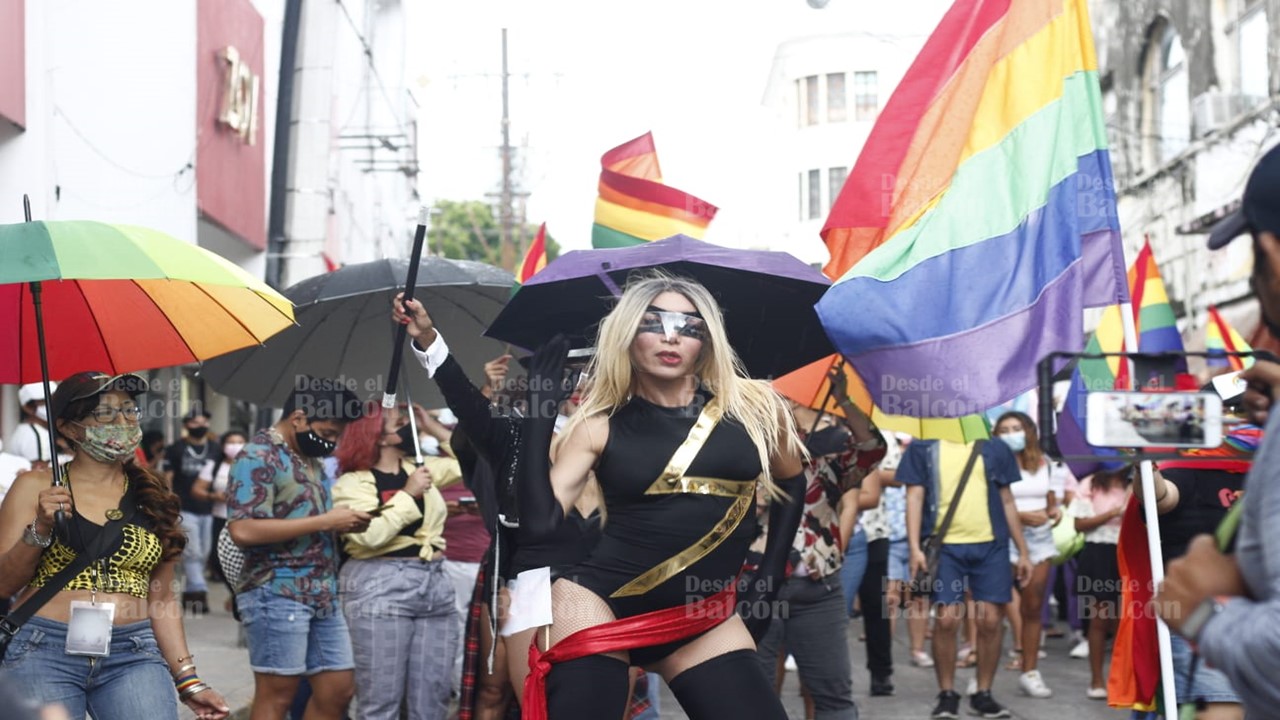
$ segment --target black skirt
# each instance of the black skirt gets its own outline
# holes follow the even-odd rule
[[[1080,598],[1091,598],[1097,602],[1119,602],[1122,588],[1120,576],[1116,544],[1086,542],[1077,559],[1077,593]]]

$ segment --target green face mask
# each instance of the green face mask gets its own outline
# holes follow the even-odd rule
[[[85,431],[85,438],[78,442],[79,447],[90,457],[100,462],[107,463],[119,462],[135,452],[143,435],[140,425],[132,424],[109,424],[92,426],[81,425]]]

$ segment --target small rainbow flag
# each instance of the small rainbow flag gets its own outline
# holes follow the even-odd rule
[[[1206,330],[1206,349],[1209,354],[1207,364],[1211,367],[1229,367],[1232,372],[1247,369],[1253,365],[1254,357],[1243,358],[1225,353],[1244,353],[1251,352],[1252,348],[1242,336],[1222,318],[1216,307],[1210,306],[1208,311],[1209,321]]]
[[[1034,387],[1037,362],[1051,351],[1083,347],[1082,309],[1123,302],[1126,298],[1116,201],[1097,66],[1086,0],[957,0],[924,46],[877,121],[821,232],[832,256],[824,272],[836,281],[816,307],[834,344],[868,381],[876,402],[885,412],[929,417],[966,415],[998,404]]]
[[[702,239],[709,224],[717,212],[716,206],[664,184],[651,132],[638,137],[606,152],[601,159],[602,164],[592,237],[593,248],[625,247],[682,234],[697,239]]]
[[[539,271],[546,267],[548,261],[546,249],[546,225],[544,221],[540,226],[535,238],[527,249],[523,258],[517,269],[515,281],[517,286],[523,285]]]

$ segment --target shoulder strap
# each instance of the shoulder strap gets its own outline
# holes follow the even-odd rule
[[[672,455],[663,471],[652,486],[659,487],[663,482],[670,487],[682,481],[690,465],[707,441],[712,431],[721,420],[723,412],[716,397],[712,397],[702,408],[698,417],[690,429],[685,439]]]
[[[84,552],[76,555],[70,564],[60,571],[18,608],[0,620],[0,646],[4,646],[33,615],[77,576],[94,562],[101,558],[116,539],[122,533],[123,527],[131,521],[137,509],[132,489],[122,498],[122,517],[118,520],[108,520],[94,540]]]
[[[943,521],[936,534],[940,542],[944,541],[947,532],[957,510],[958,505],[985,441],[979,440],[975,442],[961,477],[955,493],[952,498]],[[941,484],[941,478],[939,473],[939,487]],[[941,466],[939,462],[939,471],[941,471]]]

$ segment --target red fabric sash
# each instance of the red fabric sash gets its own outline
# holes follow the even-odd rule
[[[547,720],[546,678],[553,664],[592,655],[621,651],[673,642],[707,631],[732,616],[736,605],[736,582],[713,596],[684,605],[634,616],[584,629],[565,638],[545,652],[538,649],[536,636],[529,649],[529,673],[525,682],[522,709],[523,720]]]

